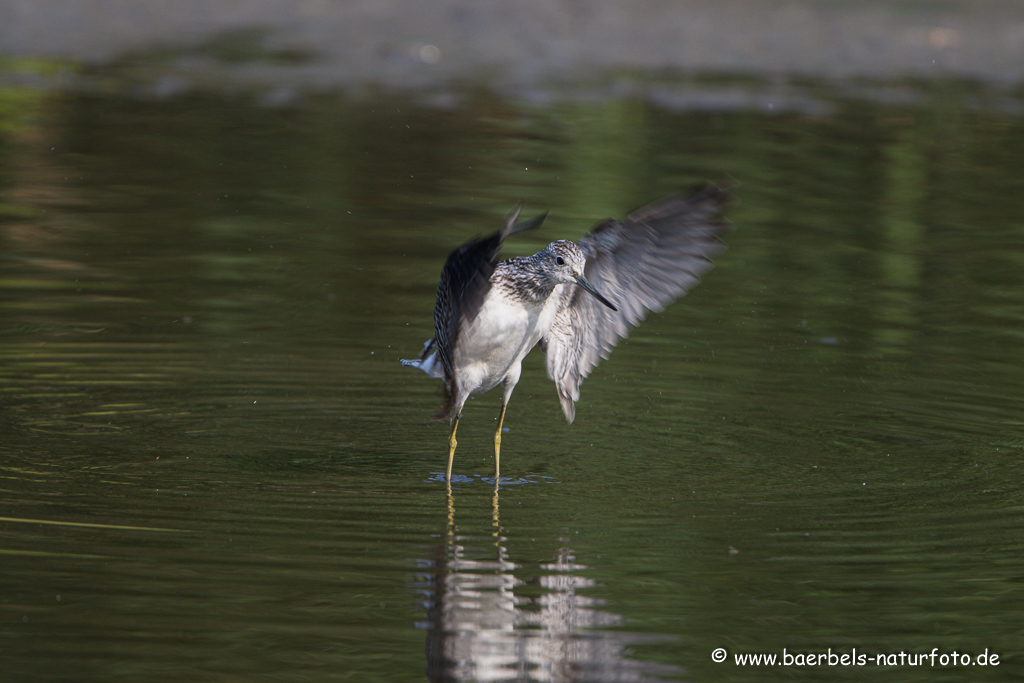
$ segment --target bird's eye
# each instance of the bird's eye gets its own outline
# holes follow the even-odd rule
[[[560,266],[564,266],[565,265],[565,261],[563,257],[559,256],[555,259],[556,264]]]

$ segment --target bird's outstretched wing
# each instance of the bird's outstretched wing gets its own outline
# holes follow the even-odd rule
[[[504,240],[511,235],[538,227],[545,219],[547,213],[517,222],[521,206],[517,205],[507,217],[501,230],[489,236],[472,240],[452,252],[447,258],[440,277],[434,314],[435,338],[424,347],[423,357],[436,350],[442,366],[446,390],[445,401],[442,413],[450,412],[453,395],[454,370],[453,357],[460,329],[470,321],[474,320],[490,287],[490,278],[496,266],[497,255]]]
[[[577,242],[587,259],[585,275],[595,288],[614,303],[619,310],[613,311],[579,287],[566,287],[562,293],[563,300],[552,327],[541,343],[547,355],[546,363],[549,376],[556,384],[563,410],[569,424],[573,421],[581,382],[603,358],[607,358],[615,344],[646,317],[648,311],[659,311],[698,283],[701,275],[714,267],[710,258],[726,249],[721,237],[732,227],[718,215],[730,198],[729,183],[710,184],[692,195],[679,194],[641,208],[620,221],[606,220]]]

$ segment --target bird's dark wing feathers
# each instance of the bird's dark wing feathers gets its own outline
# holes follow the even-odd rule
[[[675,195],[637,210],[620,221],[606,220],[577,242],[587,259],[585,274],[594,287],[617,306],[618,311],[612,311],[579,287],[566,288],[562,305],[551,330],[542,343],[547,356],[548,375],[555,381],[567,420],[572,422],[580,384],[602,358],[607,358],[615,344],[646,317],[649,311],[659,311],[698,283],[701,275],[713,267],[712,257],[727,248],[720,238],[731,226],[717,216],[730,198],[729,183],[710,184],[692,195]]]
[[[454,394],[454,369],[453,358],[459,332],[464,323],[475,318],[490,287],[490,278],[495,268],[501,244],[508,236],[540,226],[547,214],[516,222],[521,208],[518,204],[507,217],[502,229],[490,236],[471,240],[454,251],[447,258],[440,277],[434,314],[435,337],[433,345],[429,344],[424,350],[424,358],[432,352],[435,345],[442,364],[446,389],[446,401],[441,413],[450,412]]]

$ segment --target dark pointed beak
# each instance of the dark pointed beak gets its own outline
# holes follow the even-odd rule
[[[593,286],[584,276],[580,275],[575,278],[578,285],[594,296],[603,304],[613,311],[619,310],[607,299],[598,292],[596,290]]]

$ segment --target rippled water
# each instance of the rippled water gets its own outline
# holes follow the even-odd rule
[[[156,101],[125,94],[38,94],[0,126],[0,562],[0,648],[6,680],[841,680],[880,676],[904,680],[1019,680],[1021,673],[1024,327],[1024,124],[1013,108],[988,107],[968,88],[949,84],[899,99],[814,89],[814,105],[771,112],[610,99],[533,106],[474,93],[443,102],[382,95],[308,97],[272,108],[258,97],[199,95]],[[639,327],[584,384],[575,424],[566,427],[539,353],[529,359],[506,418],[501,485],[495,492],[490,438],[500,401],[495,393],[475,397],[464,412],[452,497],[444,492],[447,426],[429,419],[439,400],[437,383],[398,364],[429,338],[435,282],[447,252],[470,236],[493,229],[515,201],[550,215],[542,230],[507,245],[509,254],[525,254],[676,189],[727,174],[739,181],[729,250],[693,294]],[[999,653],[999,666],[740,667],[733,654],[783,652]]]

